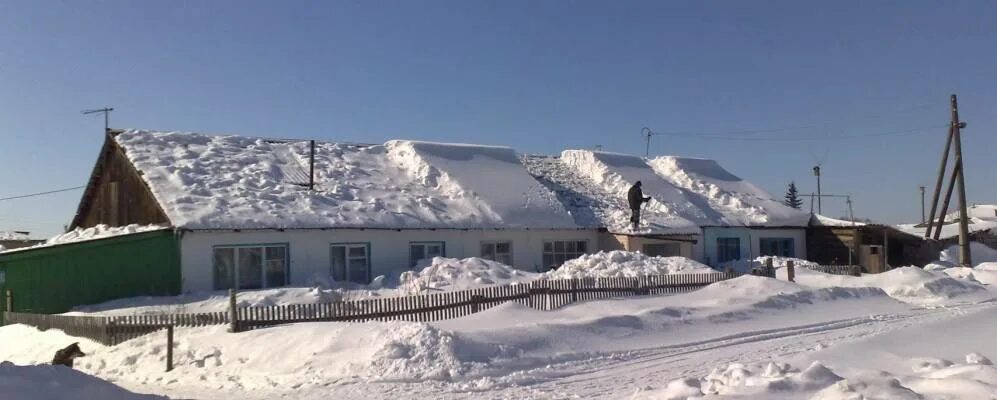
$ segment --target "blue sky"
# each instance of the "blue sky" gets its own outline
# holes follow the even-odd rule
[[[682,136],[655,136],[651,153],[708,157],[779,196],[793,179],[804,193],[815,190],[811,167],[824,163],[823,192],[853,194],[857,215],[893,223],[920,219],[918,184],[933,184],[948,119],[948,95],[959,94],[962,117],[970,125],[964,132],[969,202],[997,202],[997,185],[992,185],[997,134],[997,4],[992,1],[760,2],[714,1],[689,2],[500,1],[253,2],[249,1],[0,1],[0,197],[85,184],[102,140],[103,119],[79,114],[85,108],[113,106],[112,126],[367,142],[404,138],[510,145],[523,152],[555,153],[565,148],[594,148],[643,155],[642,126]],[[27,229],[44,236],[57,233],[75,212],[80,190],[55,195],[0,202],[0,229]],[[844,215],[844,202],[826,201],[824,214]],[[746,134],[744,130],[779,130]]]

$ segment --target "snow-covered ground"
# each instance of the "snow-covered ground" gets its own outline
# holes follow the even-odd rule
[[[849,399],[882,391],[884,398],[900,398],[898,393],[929,399],[977,399],[979,393],[994,393],[994,372],[984,361],[997,356],[990,339],[997,333],[997,290],[977,281],[951,276],[944,271],[925,271],[903,268],[884,274],[859,277],[835,276],[798,268],[796,283],[786,282],[781,269],[779,279],[744,276],[681,295],[627,298],[577,303],[548,313],[511,303],[459,319],[426,324],[402,322],[294,324],[229,335],[222,327],[177,329],[176,370],[163,373],[164,337],[151,334],[113,347],[17,325],[0,328],[0,359],[24,365],[47,361],[54,350],[78,340],[88,356],[77,360],[77,369],[142,393],[156,393],[185,398],[469,398],[673,398],[662,395],[715,393],[706,398],[768,399]]]
[[[165,399],[161,396],[136,394],[105,381],[75,370],[61,366],[41,365],[20,366],[9,362],[0,362],[0,399],[66,400],[73,399],[130,400],[144,400]]]
[[[405,272],[395,279],[376,277],[370,285],[345,284],[325,279],[315,279],[311,287],[286,287],[238,292],[237,303],[240,307],[324,303],[342,300],[353,300],[469,289],[486,286],[520,283],[543,279],[630,277],[634,276],[716,272],[708,267],[695,261],[680,257],[650,257],[638,252],[613,251],[591,254],[566,262],[561,268],[542,274],[529,272],[496,262],[475,257],[459,259],[441,257],[425,260],[412,271]],[[91,313],[105,315],[221,312],[228,310],[228,293],[224,291],[210,291],[171,296],[126,298],[93,305],[76,307],[69,314]]]

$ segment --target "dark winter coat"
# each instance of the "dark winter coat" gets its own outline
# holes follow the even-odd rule
[[[640,182],[637,182],[629,189],[628,194],[628,202],[631,210],[639,210],[643,202],[647,202],[650,201],[650,197],[644,197],[642,191]]]

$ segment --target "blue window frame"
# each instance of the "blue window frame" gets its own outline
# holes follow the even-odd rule
[[[795,253],[794,238],[760,238],[759,243],[760,255],[765,256],[772,256],[795,257]]]
[[[717,239],[717,262],[722,263],[735,260],[739,260],[741,258],[740,249],[740,238],[734,237],[721,237]]]
[[[371,252],[369,243],[334,243],[330,245],[330,266],[332,278],[336,281],[346,281],[361,284],[366,284],[370,283],[371,277],[371,264],[370,260]]]
[[[420,260],[426,259],[430,259],[434,257],[445,257],[446,253],[445,242],[441,241],[423,241],[419,242],[409,242],[410,252],[410,269],[416,266]]]

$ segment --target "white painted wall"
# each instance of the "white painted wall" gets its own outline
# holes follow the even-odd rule
[[[409,262],[409,242],[422,241],[445,241],[447,257],[463,258],[480,256],[480,242],[488,240],[511,240],[513,244],[513,265],[520,269],[534,271],[542,265],[543,245],[544,240],[587,240],[589,253],[598,251],[597,231],[593,230],[406,230],[399,231],[388,230],[338,229],[334,230],[240,231],[194,231],[185,233],[181,241],[181,251],[183,287],[184,292],[208,290],[213,289],[213,247],[222,245],[277,244],[287,244],[289,251],[290,285],[308,285],[315,276],[329,277],[330,273],[330,245],[334,243],[370,243],[372,276],[384,275],[390,279],[396,279],[401,272],[408,270]]]
[[[805,228],[787,229],[779,229],[736,227],[705,227],[702,234],[703,242],[701,246],[697,246],[696,250],[700,251],[701,261],[715,267],[718,265],[716,258],[717,254],[716,238],[727,237],[740,238],[740,254],[742,260],[753,259],[761,255],[759,238],[792,238],[794,242],[794,257],[806,259],[806,232]]]
[[[750,234],[752,239],[752,254],[756,257],[760,255],[760,243],[759,239],[764,238],[792,238],[794,242],[794,250],[795,258],[807,259],[806,246],[806,230],[802,228],[797,229],[752,229]]]

